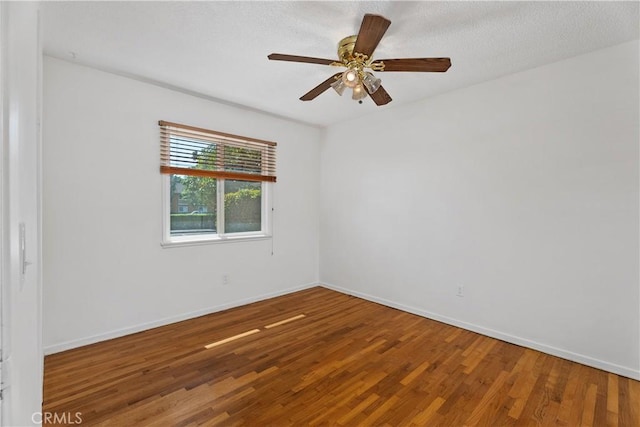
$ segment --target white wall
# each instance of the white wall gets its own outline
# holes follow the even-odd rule
[[[2,145],[1,155],[2,161],[1,239],[2,305],[2,426],[25,426],[39,423],[42,400],[43,355],[41,329],[40,226],[39,210],[40,206],[40,181],[39,166],[40,134],[38,124],[40,113],[41,51],[38,28],[38,4],[34,2],[0,2],[1,85],[0,89]],[[24,272],[21,253],[20,224],[25,226],[25,259],[31,263]]]
[[[216,103],[126,78],[46,57],[44,64],[43,176],[44,180],[44,351],[49,353],[282,293],[318,283],[319,129]],[[172,248],[161,248],[161,175],[159,171],[159,119],[278,142],[278,181],[275,187],[274,239],[268,240]],[[229,285],[222,286],[222,274],[229,276]]]
[[[639,212],[639,126],[638,41],[634,41],[505,77],[403,107],[384,109],[372,116],[329,127],[321,149],[321,207],[320,262],[321,282],[357,295],[625,375],[640,379]],[[457,285],[464,286],[464,297],[456,297]],[[438,84],[435,75],[423,84]]]

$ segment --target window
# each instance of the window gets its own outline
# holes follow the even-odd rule
[[[269,236],[269,197],[270,188],[276,180],[275,171],[275,153],[276,143],[222,133],[168,122],[160,121],[161,149],[161,165],[160,170],[163,175],[164,207],[164,229],[163,244],[174,244],[197,242],[222,241],[265,237]]]

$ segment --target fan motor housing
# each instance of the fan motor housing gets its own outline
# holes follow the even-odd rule
[[[350,61],[353,57],[353,51],[356,43],[357,35],[353,35],[343,38],[338,44],[338,57],[344,62]]]

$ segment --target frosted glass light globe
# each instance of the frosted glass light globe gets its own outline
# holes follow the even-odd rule
[[[362,84],[358,84],[353,88],[352,99],[355,100],[360,100],[366,97],[368,95],[367,94]]]
[[[347,87],[352,88],[359,84],[359,79],[357,71],[353,69],[347,69],[342,75],[342,80]]]

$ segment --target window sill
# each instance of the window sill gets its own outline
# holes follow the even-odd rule
[[[170,248],[190,246],[206,245],[215,244],[234,243],[251,241],[268,240],[273,237],[270,235],[245,235],[243,236],[235,236],[213,237],[206,237],[186,239],[184,240],[178,239],[160,242],[163,248]]]

